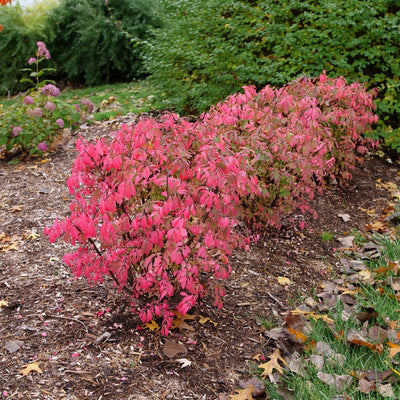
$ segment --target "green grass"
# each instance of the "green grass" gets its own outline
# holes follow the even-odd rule
[[[345,306],[342,300],[338,297],[334,307],[330,307],[326,314],[334,322],[329,324],[322,319],[307,318],[307,328],[305,332],[309,346],[299,357],[304,366],[300,369],[303,376],[286,368],[284,374],[279,374],[280,384],[272,383],[267,379],[264,381],[269,398],[284,400],[290,398],[301,400],[341,399],[362,400],[366,399],[379,400],[386,398],[400,398],[400,366],[400,352],[390,358],[389,351],[388,338],[379,345],[368,336],[369,329],[379,327],[388,332],[392,329],[390,325],[400,321],[400,308],[398,294],[392,284],[394,278],[400,275],[400,269],[396,268],[396,263],[400,258],[400,239],[392,240],[384,236],[376,236],[372,239],[382,246],[382,256],[367,262],[368,269],[372,274],[372,280],[356,283],[357,293],[352,293],[356,304],[350,307],[351,317],[348,316],[350,306]],[[368,371],[374,371],[373,374],[393,370],[391,377],[381,382],[382,386],[390,383],[395,397],[385,397],[375,389],[368,393],[359,389],[360,377]],[[318,353],[324,357],[324,364],[320,372],[310,360],[313,355],[317,354],[316,347],[317,342],[327,343],[339,361],[331,363],[326,353]],[[335,376],[346,375],[352,377],[352,382],[342,388],[331,386],[321,380],[318,372]],[[368,309],[371,314],[371,318],[365,322],[360,322],[357,318],[357,314]],[[360,342],[354,341],[347,335],[355,331],[365,339]],[[400,324],[394,326],[394,337],[400,330]],[[340,361],[338,357],[342,357],[344,361]]]
[[[95,121],[109,120],[121,115],[125,115],[129,113],[139,113],[151,110],[165,108],[165,105],[157,100],[153,95],[154,90],[150,84],[145,81],[140,82],[122,83],[110,84],[92,87],[88,87],[76,89],[72,88],[66,88],[60,93],[59,98],[64,101],[73,103],[79,99],[88,98],[96,105],[96,110],[93,117]],[[0,112],[12,104],[14,97],[10,99],[4,98],[0,98]],[[22,93],[17,96],[24,96]]]
[[[321,237],[324,242],[328,242],[332,241],[333,237],[334,236],[332,232],[328,231],[324,231],[321,233]]]

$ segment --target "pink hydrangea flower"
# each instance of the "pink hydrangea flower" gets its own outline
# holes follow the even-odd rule
[[[46,102],[45,106],[44,106],[46,110],[53,112],[56,108],[56,106],[53,102],[49,101],[47,102]]]
[[[55,121],[55,122],[59,127],[60,128],[62,129],[64,127],[64,123],[63,119],[60,118]]]
[[[87,111],[90,115],[93,111],[95,106],[93,102],[89,99],[82,99],[81,104],[87,108]]]
[[[50,59],[51,57],[49,52],[46,47],[45,43],[41,41],[39,41],[37,42],[38,50],[37,55],[42,56],[43,56],[47,59]]]
[[[43,114],[43,110],[41,108],[37,107],[33,108],[35,109],[28,109],[26,110],[26,114],[31,117],[41,117]]]
[[[46,151],[48,148],[47,144],[44,142],[40,142],[37,147],[38,149],[38,150],[42,151]]]
[[[42,94],[46,95],[50,95],[54,97],[56,97],[59,95],[60,91],[55,85],[51,84],[46,84],[48,85],[43,86],[42,91],[41,89]]]
[[[19,126],[17,126],[13,128],[12,132],[13,136],[18,136],[18,135],[22,130],[23,129]]]
[[[30,96],[26,96],[24,99],[24,103],[28,105],[34,104],[34,101],[32,97]]]

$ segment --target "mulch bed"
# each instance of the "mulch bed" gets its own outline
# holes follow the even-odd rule
[[[193,319],[187,319],[165,339],[159,332],[141,328],[137,317],[125,311],[123,298],[117,294],[109,280],[98,286],[91,286],[83,279],[76,279],[62,261],[62,256],[72,248],[60,241],[52,246],[43,235],[43,229],[59,217],[67,216],[70,197],[65,182],[70,173],[75,155],[75,136],[68,136],[43,158],[24,160],[14,165],[0,159],[0,398],[17,399],[218,399],[221,394],[233,394],[240,380],[249,379],[259,357],[268,355],[273,349],[260,322],[260,317],[272,322],[282,321],[284,315],[337,270],[340,264],[339,243],[336,239],[350,234],[355,229],[366,233],[369,221],[383,216],[390,204],[389,192],[376,185],[376,181],[400,183],[399,166],[371,155],[354,172],[354,179],[347,185],[331,185],[313,204],[319,215],[318,219],[305,217],[310,229],[303,231],[289,224],[279,231],[267,231],[248,252],[236,251],[232,259],[234,272],[226,284],[227,293],[223,308],[217,311],[206,302],[191,312]],[[119,120],[88,126],[79,132],[86,140],[106,136],[122,122],[135,122],[138,116],[130,115]],[[278,283],[277,277],[288,277],[295,284],[284,286]],[[39,370],[23,374],[24,368],[36,362]],[[333,232],[334,240],[327,242],[322,239],[322,232]],[[350,220],[346,222],[337,214],[349,214]]]

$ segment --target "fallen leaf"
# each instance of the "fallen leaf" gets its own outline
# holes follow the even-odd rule
[[[16,206],[12,206],[7,210],[12,213],[16,213],[22,211],[23,207],[20,205],[14,205]]]
[[[278,276],[277,279],[278,283],[283,286],[287,285],[291,285],[295,283],[288,278],[280,276]]]
[[[396,397],[394,395],[393,389],[391,384],[386,384],[384,385],[378,385],[377,388],[377,392],[383,397],[388,398],[392,398]]]
[[[324,363],[324,358],[322,355],[314,354],[310,356],[309,361],[310,362],[314,365],[317,370],[320,371],[323,369]]]
[[[391,182],[383,183],[381,179],[378,179],[376,182],[376,187],[379,188],[384,189],[390,191],[396,191],[398,188],[396,184],[397,183]]]
[[[4,347],[11,353],[13,353],[17,351],[21,348],[24,343],[23,341],[19,340],[14,340],[6,342]]]
[[[352,248],[353,246],[353,241],[355,237],[353,236],[348,236],[346,237],[336,239],[341,243],[341,244],[343,247],[348,248]]]
[[[339,213],[338,215],[344,222],[348,222],[351,218],[349,214],[343,214]]]
[[[360,271],[359,270],[358,275],[363,279],[361,280],[368,281],[371,279],[371,272],[368,270],[362,270],[364,271]]]
[[[174,341],[172,341],[166,340],[165,345],[164,343],[163,351],[166,356],[170,358],[172,358],[178,354],[184,354],[188,353],[186,347]]]
[[[261,376],[265,378],[270,374],[272,374],[272,373],[275,368],[278,372],[283,373],[283,369],[279,363],[280,360],[286,367],[287,365],[286,361],[282,358],[282,357],[279,349],[276,349],[268,358],[271,360],[258,366],[259,368],[264,369],[264,370],[261,375]]]
[[[317,377],[323,382],[329,385],[330,386],[334,387],[338,390],[343,390],[348,386],[350,385],[353,379],[352,376],[348,375],[340,375],[324,373],[320,371],[317,373]]]
[[[182,364],[181,367],[181,369],[187,367],[187,366],[191,366],[191,361],[185,358],[181,358],[183,359],[177,359],[176,361]]]
[[[236,393],[238,394],[233,395],[229,395],[229,398],[232,400],[254,400],[253,396],[252,395],[254,388],[255,387],[251,385],[245,389],[236,389]]]
[[[387,228],[387,224],[386,223],[379,220],[377,220],[365,226],[365,228],[369,231],[377,232],[382,233]]]
[[[368,334],[368,339],[369,339],[374,343],[378,343],[383,344],[383,343],[387,338],[388,334],[386,330],[378,326],[373,326],[369,329]]]
[[[390,347],[389,352],[389,358],[393,358],[394,356],[400,352],[400,345],[391,342],[387,342],[387,345]]]
[[[303,333],[294,329],[294,328],[289,327],[288,330],[288,331],[291,335],[295,336],[297,340],[301,343],[305,343],[308,339],[308,337]]]
[[[0,300],[0,310],[3,306],[8,307],[9,304],[8,301],[4,300]]]
[[[364,378],[359,379],[359,383],[358,387],[360,391],[361,392],[367,394],[376,389],[376,385],[375,382],[371,382],[368,380]]]
[[[34,232],[28,231],[24,231],[22,235],[22,238],[26,240],[35,240],[41,236],[41,235]]]
[[[27,375],[31,372],[35,371],[39,373],[40,374],[44,373],[43,372],[40,368],[38,364],[38,362],[33,362],[33,363],[21,366],[23,369],[19,372],[26,376]]]
[[[194,317],[196,316],[187,314],[183,315],[176,311],[174,311],[175,318],[172,322],[172,329],[178,328],[181,333],[183,329],[191,330],[195,329],[189,325],[184,321],[187,320],[192,320],[196,318]]]
[[[160,330],[160,326],[154,320],[150,321],[150,322],[143,325],[143,329],[149,329],[151,331],[158,331]]]
[[[213,321],[209,318],[208,317],[198,316],[200,317],[199,322],[199,323],[204,324],[208,322],[212,323],[215,327],[216,326],[219,324]]]
[[[242,389],[246,389],[252,386],[254,387],[252,394],[255,397],[259,397],[265,395],[265,387],[263,383],[260,379],[254,377],[246,381],[241,380],[239,381],[239,385]]]
[[[382,372],[383,371],[374,370],[362,371],[362,377],[372,382],[378,383],[382,383],[384,381],[390,376],[392,375],[393,371],[390,369],[387,370]]]

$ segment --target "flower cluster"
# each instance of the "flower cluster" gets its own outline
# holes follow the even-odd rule
[[[55,85],[51,84],[46,84],[46,85],[42,87],[41,92],[42,94],[51,96],[56,97],[60,94],[60,92],[58,88]]]
[[[283,213],[298,208],[304,211],[308,209],[307,203],[322,186],[324,177],[351,169],[355,153],[375,144],[361,136],[377,118],[371,113],[374,106],[371,95],[360,85],[347,85],[343,79],[328,80],[323,73],[317,80],[298,80],[281,89],[266,87],[258,93],[253,87],[244,87],[244,93],[232,96],[206,114],[195,124],[173,115],[166,115],[162,123],[152,119],[142,120],[134,127],[123,126],[110,141],[103,138],[95,142],[77,141],[78,155],[67,183],[70,193],[74,198],[70,205],[70,215],[44,230],[52,243],[62,235],[65,241],[78,246],[76,252],[65,255],[64,262],[71,267],[76,276],[83,276],[95,283],[100,283],[106,274],[113,279],[118,290],[128,294],[132,308],[143,322],[162,317],[162,334],[168,335],[174,308],[183,315],[208,294],[213,294],[215,307],[221,307],[224,288],[222,283],[231,273],[229,258],[236,246],[247,247],[251,237],[244,229],[237,230],[240,221],[250,221],[256,229],[266,225],[278,225]],[[345,154],[336,159],[340,151]]]
[[[28,64],[35,64],[35,69],[30,75],[31,79],[25,79],[25,81],[31,82],[36,88],[28,93],[21,102],[20,97],[2,116],[2,124],[0,127],[0,146],[5,146],[5,151],[8,152],[14,148],[20,148],[29,151],[30,154],[36,153],[40,153],[47,150],[54,137],[60,130],[66,126],[73,129],[86,119],[85,110],[90,114],[94,109],[94,105],[89,99],[82,99],[83,110],[78,104],[74,105],[62,102],[58,97],[61,90],[53,83],[49,81],[39,81],[39,78],[45,71],[52,70],[47,68],[39,70],[39,63],[50,58],[50,54],[44,42],[38,41],[36,56],[29,59]]]

